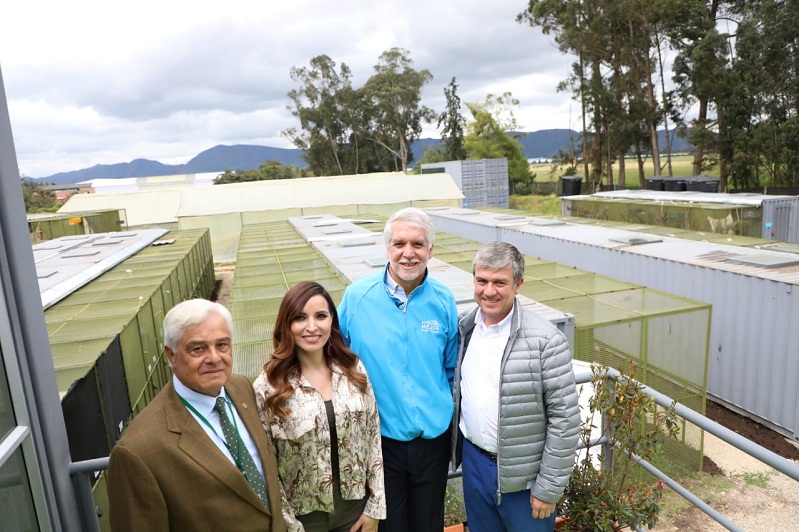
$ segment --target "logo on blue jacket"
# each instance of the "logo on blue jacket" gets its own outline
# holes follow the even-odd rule
[[[437,320],[435,319],[431,320],[421,321],[421,332],[426,333],[438,333],[440,330],[440,326]]]

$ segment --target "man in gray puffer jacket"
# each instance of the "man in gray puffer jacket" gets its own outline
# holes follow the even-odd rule
[[[481,246],[472,262],[477,308],[461,316],[459,324],[460,346],[454,391],[456,409],[453,436],[454,463],[462,462],[464,498],[470,532],[527,531],[551,531],[554,527],[554,509],[568,482],[574,462],[580,421],[577,395],[567,339],[554,325],[520,304],[516,297],[523,282],[524,258],[514,246],[500,241]]]

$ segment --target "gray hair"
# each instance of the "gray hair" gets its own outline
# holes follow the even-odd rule
[[[383,234],[385,240],[386,248],[390,247],[392,235],[392,227],[394,222],[399,221],[411,226],[420,228],[424,230],[428,245],[428,249],[432,248],[435,240],[435,230],[432,222],[428,215],[423,211],[414,207],[408,207],[398,211],[391,216],[386,223]]]
[[[525,266],[524,257],[515,246],[504,242],[497,241],[485,244],[478,249],[472,263],[472,272],[474,275],[476,268],[483,268],[495,271],[510,265],[512,268],[514,280],[514,284],[518,284],[524,277],[524,270]]]
[[[197,298],[184,301],[174,306],[166,315],[163,323],[164,345],[174,352],[177,350],[178,343],[185,332],[190,327],[202,323],[212,314],[216,314],[222,317],[226,322],[232,338],[233,332],[233,322],[231,314],[227,308],[221,304],[204,299]]]

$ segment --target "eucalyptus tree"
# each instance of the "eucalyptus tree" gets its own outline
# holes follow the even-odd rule
[[[446,102],[446,110],[439,115],[437,126],[442,128],[441,132],[442,152],[443,160],[464,160],[468,156],[464,144],[464,126],[466,122],[461,112],[461,101],[457,94],[458,85],[454,76],[448,85],[444,87],[444,91]]]
[[[673,49],[676,53],[673,65],[674,81],[677,85],[676,93],[683,108],[696,107],[697,113],[690,123],[690,140],[694,146],[692,175],[697,175],[708,167],[719,162],[716,158],[720,152],[719,141],[725,137],[718,135],[720,121],[723,129],[725,101],[729,98],[730,66],[730,36],[719,31],[719,20],[730,15],[728,8],[730,3],[723,0],[672,0],[672,25],[667,31]],[[721,163],[721,188],[726,189],[728,162],[726,158]]]
[[[571,77],[558,87],[573,90],[582,105],[583,115],[584,159],[590,159],[592,180],[597,181],[604,176],[610,186],[614,186],[613,163],[618,162],[618,184],[624,186],[626,182],[625,160],[630,150],[634,148],[639,160],[639,184],[644,185],[643,158],[647,152],[652,156],[656,174],[660,173],[660,149],[657,132],[664,115],[663,97],[665,85],[657,86],[658,58],[661,31],[671,0],[530,0],[526,10],[518,15],[517,20],[539,28],[545,34],[552,34],[561,51],[575,56]],[[586,121],[590,123],[590,133]]]
[[[32,213],[39,212],[48,212],[56,210],[55,193],[51,190],[47,188],[48,183],[44,183],[23,176],[21,180],[21,184],[26,212]]]
[[[409,51],[399,48],[392,48],[382,53],[374,68],[375,72],[363,87],[362,92],[365,102],[371,110],[371,140],[379,145],[392,155],[394,162],[394,170],[407,171],[408,163],[412,161],[411,143],[418,138],[425,123],[432,122],[436,116],[433,110],[421,104],[421,89],[432,80],[432,74],[427,70],[416,71],[413,67],[413,63]]]
[[[731,178],[734,184],[742,188],[760,184],[781,187],[799,187],[799,43],[799,3],[770,0],[735,1],[734,9],[740,18],[735,41],[734,82],[726,111],[728,139],[733,157],[731,163]]]
[[[343,62],[337,71],[336,64],[328,55],[320,55],[311,59],[309,67],[292,67],[290,74],[292,80],[299,84],[299,88],[291,90],[288,95],[291,102],[288,108],[300,124],[300,129],[292,128],[283,131],[283,135],[290,139],[296,147],[304,150],[304,157],[314,175],[341,175],[349,172],[351,168],[345,167],[345,153],[348,149],[352,128],[344,119],[348,105],[353,102],[344,99],[344,95],[351,95],[351,70]]]
[[[258,170],[237,170],[235,171],[228,169],[214,179],[213,184],[216,185],[266,180],[290,179],[307,176],[307,170],[291,165],[285,165],[279,162],[270,160],[260,165]]]
[[[607,9],[612,0],[529,0],[526,9],[517,16],[517,21],[538,28],[546,35],[552,35],[560,51],[576,58],[572,65],[572,76],[565,82],[559,85],[560,89],[571,88],[581,102],[583,119],[583,140],[584,160],[590,161],[590,179],[598,184],[605,175],[612,183],[612,162],[616,151],[611,143],[612,125],[619,113],[622,103],[613,87],[621,82],[620,77],[613,78],[612,61],[614,46],[611,28],[608,24]]]

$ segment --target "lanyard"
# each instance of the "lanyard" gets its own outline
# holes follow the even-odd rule
[[[234,453],[232,446],[227,442],[225,438],[220,436],[215,430],[208,420],[187,401],[182,396],[178,395],[183,404],[203,422],[208,426],[211,430],[225,445],[234,459],[236,465],[239,470],[243,471],[241,463],[241,438],[238,431],[236,417],[231,412],[230,417],[232,417],[236,434],[237,444],[237,449]],[[229,411],[230,408],[228,400],[226,398],[225,403]]]

